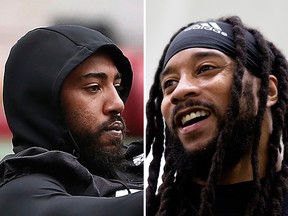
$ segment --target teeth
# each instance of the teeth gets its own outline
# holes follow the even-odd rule
[[[182,117],[181,121],[183,125],[188,121],[192,120],[198,117],[208,116],[209,114],[209,112],[202,110],[200,111],[194,112],[190,112],[192,113],[185,115],[187,116]]]

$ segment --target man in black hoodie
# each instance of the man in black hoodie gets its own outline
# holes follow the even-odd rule
[[[4,107],[8,123],[13,135],[13,145],[15,154],[8,155],[0,162],[0,211],[2,216],[31,215],[86,215],[123,215],[128,216],[143,215],[143,166],[142,161],[137,160],[143,149],[141,142],[134,142],[128,145],[123,145],[125,130],[125,123],[121,116],[126,101],[129,94],[132,82],[132,70],[129,61],[118,47],[108,38],[97,31],[78,26],[68,25],[60,25],[44,28],[38,28],[29,32],[14,45],[7,60],[4,77],[3,92]]]

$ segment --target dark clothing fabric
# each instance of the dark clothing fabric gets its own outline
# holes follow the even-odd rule
[[[138,201],[141,200],[143,196],[142,192],[134,193],[130,195],[117,198],[103,198],[87,196],[73,196],[68,193],[60,182],[48,176],[41,174],[33,174],[15,180],[8,184],[4,185],[0,192],[1,196],[0,204],[1,208],[1,215],[6,216],[15,216],[19,215],[28,216],[61,216],[82,215],[88,216],[92,215],[115,216],[128,216],[141,215],[142,203]]]
[[[72,136],[64,120],[61,109],[60,100],[61,87],[65,79],[71,71],[99,49],[106,49],[110,51],[113,60],[122,78],[123,89],[118,93],[125,103],[129,94],[132,81],[132,71],[130,63],[117,46],[108,38],[96,31],[78,26],[59,25],[45,28],[39,28],[31,31],[19,40],[11,50],[6,64],[3,87],[4,108],[9,126],[13,134],[13,144],[15,154],[7,155],[0,163],[0,216],[7,216],[40,216],[100,215],[119,215],[132,216],[143,215],[143,160],[135,161],[143,151],[143,142],[135,142],[123,147],[126,153],[125,161],[126,169],[109,174],[109,177],[93,175],[79,160],[79,149]]]
[[[237,183],[235,184],[218,186],[215,190],[215,199],[214,216],[244,216],[248,204],[253,194],[254,183],[251,181],[247,182]],[[180,212],[183,206],[187,206],[189,210],[186,215],[192,216],[196,216],[198,210],[200,206],[200,196],[203,186],[198,184],[192,183],[190,188],[186,188],[181,192],[177,194],[177,200],[181,200],[181,204],[177,204],[173,215],[178,215],[175,212]],[[287,210],[288,204],[288,196],[284,200],[282,216],[288,216]]]
[[[0,203],[1,215],[6,216],[25,215],[29,216],[38,215],[88,215],[132,215],[143,215],[142,170],[141,166],[128,166],[127,172],[121,172],[117,177],[115,173],[114,179],[105,179],[99,176],[93,175],[83,166],[79,163],[76,157],[68,153],[60,151],[48,151],[42,148],[34,147],[23,151],[15,155],[9,155],[4,158],[0,165],[0,171],[1,175],[0,182]],[[115,197],[118,191],[124,191],[126,195],[119,197]],[[131,193],[131,190],[136,190],[141,192]],[[132,143],[130,148],[136,143]]]
[[[165,67],[170,58],[177,53],[182,50],[190,48],[202,48],[215,49],[220,51],[233,58],[235,58],[236,52],[235,48],[235,44],[233,32],[233,25],[223,22],[215,21],[217,22],[198,22],[186,28],[177,35],[173,40],[169,47],[165,56],[163,67]],[[258,46],[254,37],[247,29],[245,35],[247,47],[247,62],[245,66],[258,77],[260,77],[258,72],[262,70],[258,67],[261,65],[261,55],[257,47]],[[273,55],[271,51],[272,57]]]
[[[215,212],[215,216],[241,216],[245,215],[245,211],[247,203],[251,197],[251,191],[253,191],[253,186],[251,182],[246,183],[241,183],[217,187],[215,194],[216,195]],[[185,202],[187,202],[190,207],[191,211],[195,215],[200,206],[200,196],[201,190],[203,186],[196,184],[192,184],[191,190],[187,191]]]

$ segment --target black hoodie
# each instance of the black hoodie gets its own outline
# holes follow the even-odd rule
[[[132,158],[142,151],[142,143],[134,142],[127,147],[126,162],[128,164],[126,172],[118,172],[111,180],[91,174],[78,160],[77,154],[78,148],[65,124],[60,105],[60,97],[61,87],[65,79],[72,70],[99,49],[109,49],[112,58],[118,70],[122,75],[123,90],[119,95],[125,103],[129,94],[132,82],[132,71],[130,63],[119,48],[108,38],[96,31],[84,27],[69,25],[60,25],[44,28],[40,28],[30,31],[15,44],[11,51],[6,64],[3,85],[3,93],[4,107],[8,123],[13,135],[14,154],[6,156],[0,163],[0,216],[30,215],[83,215],[87,216],[92,215],[143,215],[143,192],[131,193],[131,190],[142,190],[143,179],[142,178],[143,164],[137,166],[133,164]],[[119,197],[115,197],[121,189],[131,194]]]

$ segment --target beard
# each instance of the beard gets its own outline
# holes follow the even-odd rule
[[[113,139],[109,144],[113,144],[113,150],[107,151],[104,147],[105,143],[101,142],[101,137],[111,123],[115,121],[121,121],[124,127],[122,131],[123,137],[126,130],[125,120],[120,116],[116,116],[101,124],[93,134],[89,131],[82,131],[77,133],[73,133],[73,137],[80,150],[80,157],[79,161],[92,173],[103,177],[107,177],[111,176],[114,171],[118,170],[122,170],[126,168],[123,163],[124,159],[124,152],[123,143],[124,137],[121,139]]]
[[[242,105],[245,104],[244,106],[240,106],[240,112],[238,117],[235,121],[233,128],[227,127],[227,116],[221,116],[213,105],[204,104],[199,101],[188,101],[185,106],[200,105],[208,107],[212,110],[214,110],[217,120],[218,134],[210,139],[205,148],[191,152],[186,151],[175,133],[169,134],[167,136],[167,146],[170,146],[168,151],[171,151],[172,159],[174,162],[175,169],[180,173],[184,173],[189,176],[203,180],[207,180],[211,168],[213,156],[217,150],[217,146],[224,146],[225,155],[222,170],[225,171],[231,168],[237,164],[243,156],[250,152],[252,146],[256,127],[255,124],[255,106],[254,102],[255,100],[251,92],[251,87],[248,82],[244,91]],[[224,139],[219,139],[220,135],[224,135]],[[225,139],[225,143],[218,144]]]

